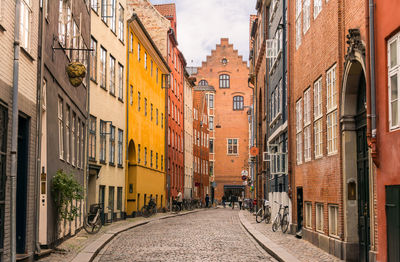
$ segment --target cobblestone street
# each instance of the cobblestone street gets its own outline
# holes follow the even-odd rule
[[[211,209],[206,211],[200,212],[178,217],[161,220],[139,227],[132,229],[121,234],[108,244],[99,254],[95,261],[190,261],[276,261],[257,244],[241,225],[239,219],[237,210],[225,209]]]

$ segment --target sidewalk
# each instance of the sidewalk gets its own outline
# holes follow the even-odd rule
[[[276,232],[272,232],[271,224],[264,224],[266,222],[256,223],[255,216],[247,211],[240,211],[239,216],[242,224],[246,229],[262,246],[265,245],[264,249],[271,253],[275,253],[277,259],[281,261],[286,261],[291,262],[296,260],[306,262],[331,262],[342,261],[311,244],[310,242],[300,239],[295,238],[295,236],[290,234],[283,234],[280,229]]]
[[[83,228],[79,233],[63,242],[49,255],[38,260],[41,262],[59,262],[72,261],[76,262],[91,261],[100,250],[105,245],[113,238],[120,233],[129,229],[158,220],[193,213],[201,210],[194,210],[192,211],[183,211],[177,214],[173,213],[157,213],[156,215],[149,218],[139,217],[133,218],[129,218],[103,226],[97,234],[92,235],[88,234]]]

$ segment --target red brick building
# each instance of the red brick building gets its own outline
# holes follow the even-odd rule
[[[210,194],[209,156],[209,136],[208,109],[207,92],[211,92],[215,88],[208,86],[197,86],[194,88],[193,103],[193,150],[194,163],[193,167],[194,173],[194,190],[193,199],[200,199],[204,205],[206,194]]]
[[[249,134],[249,128],[247,111],[246,107],[252,105],[252,89],[248,87],[248,76],[249,70],[247,64],[229,42],[228,38],[222,38],[221,41],[202,64],[195,76],[199,84],[205,83],[216,88],[215,95],[213,96],[213,115],[209,116],[210,141],[212,141],[214,153],[210,154],[210,164],[213,163],[210,171],[213,175],[216,183],[215,194],[215,199],[220,201],[224,194],[234,194],[239,195],[245,188],[241,179],[241,171],[245,169],[248,170]]]
[[[179,190],[183,193],[184,185],[184,152],[183,148],[184,140],[184,122],[183,111],[184,113],[183,94],[184,70],[186,63],[182,53],[178,50],[177,33],[177,24],[175,4],[165,4],[161,5],[153,5],[165,18],[169,19],[171,23],[171,27],[168,32],[167,45],[167,62],[172,71],[170,75],[170,87],[168,91],[168,134],[170,142],[168,146],[167,161],[168,172],[167,185],[170,190],[170,196],[175,197]]]
[[[372,199],[374,195],[374,167],[367,138],[371,136],[370,119],[366,119],[370,112],[369,101],[370,97],[369,60],[368,51],[368,1],[337,1],[298,0],[288,1],[289,31],[289,141],[291,150],[289,172],[291,176],[293,209],[293,220],[298,226],[298,230],[303,224],[303,237],[324,250],[342,259],[349,261],[366,261],[373,260],[376,243],[374,236],[375,219],[373,213],[375,207]]]
[[[376,211],[377,237],[377,261],[400,261],[400,177],[399,173],[400,167],[399,157],[400,151],[400,129],[399,108],[400,104],[398,100],[400,81],[400,18],[399,14],[400,6],[400,1],[378,1],[374,1],[375,7],[375,60],[376,92],[376,113],[377,117],[376,138],[376,157],[377,163],[375,180],[376,184],[377,207]]]

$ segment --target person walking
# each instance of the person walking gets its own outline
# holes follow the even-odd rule
[[[225,209],[226,206],[226,199],[225,194],[222,198],[222,204]]]
[[[232,205],[232,209],[234,209],[235,203],[237,201],[237,197],[233,195],[231,197],[232,201],[231,199]]]
[[[242,196],[239,196],[238,200],[239,204],[239,210],[242,210],[242,206],[243,200]]]
[[[206,204],[206,208],[210,207],[209,206],[209,196],[207,193],[205,199]]]
[[[181,212],[182,210],[182,205],[183,199],[182,194],[180,190],[178,190],[177,201],[177,203],[180,209]]]

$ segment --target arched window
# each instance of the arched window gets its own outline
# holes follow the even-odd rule
[[[201,86],[208,86],[208,82],[206,80],[202,80],[200,81],[199,81],[198,85]]]
[[[243,110],[244,108],[244,100],[243,96],[234,96],[233,99],[233,110]]]
[[[219,88],[230,88],[230,76],[226,74],[223,74],[219,76]]]

